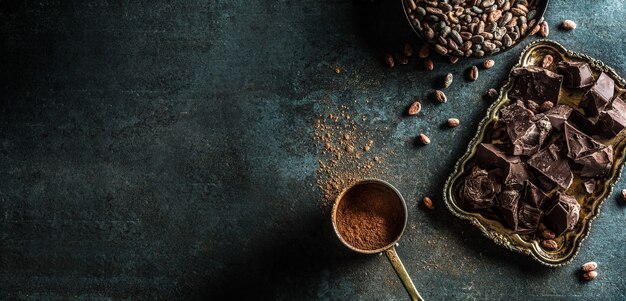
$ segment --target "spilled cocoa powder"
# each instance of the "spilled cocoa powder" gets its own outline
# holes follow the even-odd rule
[[[368,122],[368,117],[364,115],[350,115],[348,106],[342,105],[337,111],[326,115],[320,115],[315,122],[314,129],[314,137],[318,146],[320,159],[317,174],[317,185],[322,193],[322,208],[329,208],[333,203],[337,195],[344,189],[362,179],[369,177],[379,178],[386,175],[385,161],[386,157],[369,133],[362,124]]]
[[[366,184],[360,184],[350,189],[343,197],[337,208],[336,215],[336,221],[337,229],[341,237],[350,245],[358,249],[365,250],[374,250],[382,248],[394,242],[402,232],[404,225],[404,208],[402,203],[394,191],[387,187],[380,184],[370,183]]]

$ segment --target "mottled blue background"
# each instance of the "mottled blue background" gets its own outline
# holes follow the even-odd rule
[[[46,0],[0,2],[0,300],[247,300],[251,299],[310,300],[405,300],[407,295],[385,257],[354,255],[343,248],[333,237],[327,212],[320,209],[321,195],[315,184],[319,148],[313,140],[313,126],[316,116],[336,112],[341,104],[349,105],[348,113],[372,116],[358,125],[375,135],[377,145],[396,152],[387,164],[389,175],[384,178],[397,186],[408,201],[410,223],[397,249],[421,294],[430,300],[625,300],[626,208],[616,201],[616,193],[605,204],[577,258],[567,267],[550,268],[494,245],[469,224],[452,216],[441,203],[443,183],[468,143],[489,104],[481,97],[488,88],[499,86],[521,52],[522,45],[495,57],[496,66],[470,84],[461,78],[466,70],[481,60],[465,60],[451,66],[439,57],[432,73],[411,65],[389,70],[382,62],[382,53],[397,50],[407,41],[418,43],[403,18],[399,1],[361,2],[335,0],[315,1],[70,1]],[[545,18],[552,24],[550,37],[572,50],[587,53],[626,75],[625,27],[626,3],[621,0],[552,0]],[[451,71],[456,77],[445,104],[437,106],[426,100],[421,118],[403,118],[401,114],[412,97],[427,99],[437,79]],[[598,279],[584,284],[576,274],[581,264],[592,259],[600,263]],[[415,148],[412,140],[421,131],[429,133],[433,143],[427,147]],[[432,196],[438,209],[428,213],[416,205],[425,194]],[[571,33],[558,30],[556,25],[566,17],[575,20],[580,27]],[[452,130],[439,126],[449,117],[461,118],[462,126]],[[340,75],[333,73],[336,65],[344,69]],[[374,155],[384,148],[373,147]]]

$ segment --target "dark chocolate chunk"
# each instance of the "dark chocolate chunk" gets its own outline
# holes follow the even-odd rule
[[[520,196],[520,191],[513,189],[507,189],[498,194],[497,201],[498,199],[498,210],[503,221],[505,225],[514,230],[517,230],[518,220],[518,207]]]
[[[617,97],[613,101],[611,108],[601,113],[599,119],[598,124],[603,136],[607,138],[612,138],[616,136],[622,130],[626,127],[626,104],[621,98]]]
[[[521,67],[513,69],[512,73],[515,77],[515,82],[513,87],[508,96],[513,99],[520,100],[526,100],[531,99],[540,104],[546,101],[550,101],[556,104],[558,99],[561,85],[563,80],[563,76],[543,68],[533,66],[525,67]]]
[[[524,155],[528,156],[532,155],[538,151],[552,130],[552,124],[546,115],[542,114],[538,114],[533,119],[533,123],[526,130],[523,135],[519,136],[516,140],[512,141],[513,145],[513,155]]]
[[[605,176],[610,170],[612,166],[613,160],[613,149],[610,145],[600,149],[592,152],[580,157],[575,160],[575,163],[582,165],[582,169],[580,171],[580,176],[583,177],[601,178]]]
[[[598,126],[596,126],[596,118],[588,118],[582,113],[574,109],[570,114],[567,121],[574,125],[580,129],[584,129],[587,135],[591,135],[598,134]]]
[[[584,181],[583,185],[585,190],[588,194],[592,194],[595,190],[596,186],[596,180],[592,179],[587,179],[589,180]]]
[[[565,232],[573,229],[578,222],[580,211],[580,206],[576,200],[576,199],[568,195],[562,194],[558,194],[556,198],[556,204],[545,214],[544,223],[558,236]]]
[[[532,233],[537,230],[543,213],[540,209],[536,208],[524,203],[521,203],[518,209],[518,220],[517,229],[516,229],[518,233]]]
[[[551,180],[545,176],[540,174],[541,175],[535,176],[532,180],[532,182],[544,192],[549,192],[557,188],[558,185]]]
[[[530,173],[527,168],[525,163],[509,163],[508,167],[505,169],[504,184],[505,186],[509,186],[517,188],[522,189],[525,181],[527,181],[531,177]]]
[[[602,72],[592,87],[583,95],[583,99],[581,103],[581,106],[584,110],[587,117],[591,117],[595,118],[600,114],[611,101],[614,95],[614,82],[609,76]]]
[[[526,184],[526,188],[524,197],[524,201],[534,207],[539,208],[542,204],[545,199],[546,199],[546,195],[541,189],[531,182],[527,182]]]
[[[565,105],[557,105],[545,113],[551,123],[553,128],[557,129],[559,131],[563,130],[563,126],[564,122],[568,119],[573,109],[569,106]]]
[[[501,119],[505,125],[507,129],[507,133],[511,141],[515,141],[519,136],[523,135],[526,131],[532,124],[532,118],[534,117],[534,113],[525,107],[523,102],[518,100],[514,103],[508,106],[501,109]]]
[[[591,137],[585,134],[581,131],[576,128],[570,123],[566,121],[564,128],[564,134],[566,142],[567,148],[567,155],[572,159],[576,159],[588,153],[604,148],[606,146],[598,142]]]
[[[507,154],[505,149],[501,146],[492,144],[481,143],[478,148],[476,155],[476,164],[480,167],[486,169],[494,169],[499,168],[503,170],[507,170],[510,163],[521,163],[520,157],[516,156],[512,156]]]
[[[528,160],[528,164],[564,189],[568,189],[572,183],[573,179],[573,174],[567,160],[561,157],[559,148],[556,144],[552,144],[547,147],[539,151]]]
[[[583,62],[569,62],[561,61],[557,66],[557,73],[563,76],[563,83],[565,87],[570,88],[579,88],[586,87],[592,84],[594,80],[593,75],[590,68],[588,64]]]
[[[525,107],[522,101],[516,101],[515,103],[506,107],[501,110],[501,118],[507,128],[507,132],[510,140],[513,144],[513,155],[525,155],[530,156],[538,151],[552,129],[552,124],[546,115],[542,114],[535,115],[534,113]]]
[[[471,174],[466,177],[462,189],[462,198],[464,206],[469,209],[484,209],[494,207],[496,195],[500,192],[500,184],[490,172],[489,174],[486,170],[475,168]]]

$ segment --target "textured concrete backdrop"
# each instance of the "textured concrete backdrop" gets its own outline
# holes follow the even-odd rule
[[[399,49],[407,41],[418,43],[403,20],[398,1],[221,1],[39,1],[0,1],[0,80],[0,300],[190,300],[251,299],[404,300],[408,297],[385,257],[355,255],[343,249],[332,235],[327,213],[319,208],[321,195],[315,185],[318,150],[312,138],[314,119],[347,104],[349,113],[374,117],[358,124],[375,135],[377,144],[394,150],[387,177],[406,197],[410,212],[409,225],[397,249],[421,294],[429,300],[592,300],[625,300],[626,209],[613,199],[607,201],[578,257],[566,268],[546,268],[528,258],[497,247],[464,221],[454,218],[441,203],[441,190],[454,162],[460,157],[489,103],[480,97],[488,88],[500,86],[523,46],[495,57],[496,65],[472,84],[460,79],[467,68],[480,60],[465,60],[451,66],[438,58],[435,71],[427,72],[408,65],[390,70],[381,63],[382,53]],[[621,0],[552,0],[546,18],[552,24],[550,37],[571,49],[599,58],[626,76],[625,26],[626,4]],[[458,78],[449,90],[449,103],[439,106],[426,102],[423,118],[403,118],[401,114],[410,99],[429,95],[435,79],[450,71]],[[579,265],[592,259],[600,263],[599,278],[591,283],[582,283],[577,276]],[[426,193],[434,198],[438,207],[433,213],[418,209],[417,202]],[[429,132],[433,144],[417,149],[412,142],[418,131]],[[564,18],[573,18],[580,27],[573,32],[562,32],[555,26]],[[461,119],[463,125],[453,130],[440,128],[440,122],[453,115]],[[334,66],[341,66],[344,71],[336,76]],[[626,187],[624,178],[617,187]]]

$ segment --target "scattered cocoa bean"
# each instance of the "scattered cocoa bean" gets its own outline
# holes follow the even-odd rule
[[[590,261],[592,262],[588,262],[584,264],[583,264],[581,268],[582,272],[586,273],[591,271],[595,271],[596,270],[598,265],[597,264],[596,262]]]
[[[484,61],[483,66],[485,69],[489,69],[493,67],[495,65],[495,61],[491,59],[488,59]]]
[[[428,57],[429,55],[429,47],[426,45],[422,45],[418,53],[419,58],[423,58],[423,59]]]
[[[405,56],[403,54],[397,53],[395,57],[396,60],[399,64],[404,65],[408,64],[409,63],[409,59]]]
[[[562,28],[566,30],[573,30],[577,28],[577,24],[574,21],[570,20],[564,20],[561,25]]]
[[[541,233],[543,238],[548,239],[554,239],[556,236],[554,232],[548,229],[544,229]]]
[[[456,127],[460,124],[460,120],[456,118],[449,118],[447,122],[448,126],[452,127]]]
[[[436,90],[434,96],[435,94],[435,100],[440,103],[445,103],[447,102],[447,98],[443,91],[439,90]]]
[[[415,100],[409,107],[407,113],[408,115],[413,116],[418,114],[421,110],[421,103],[417,100]]]
[[[475,81],[478,77],[478,68],[476,66],[472,66],[468,74],[468,76],[471,81]]]
[[[434,205],[431,199],[427,196],[425,196],[422,201],[425,207],[431,210],[435,209]]]
[[[587,281],[590,281],[596,278],[598,274],[596,271],[591,271],[583,274],[583,279]]]
[[[487,93],[490,98],[494,99],[494,100],[498,98],[499,94],[497,90],[493,88],[490,88]]]
[[[446,88],[447,88],[452,84],[453,80],[453,75],[450,73],[449,73],[445,75],[443,83],[443,87]]]
[[[425,69],[429,71],[432,71],[434,68],[434,64],[432,60],[430,59],[426,59],[424,62]]]
[[[545,38],[546,37],[548,37],[549,33],[549,26],[547,22],[548,21],[543,21],[540,26],[540,31],[539,31],[541,36]]]
[[[449,57],[450,63],[452,64],[456,64],[458,62],[459,58],[457,57],[451,57],[453,56]]]
[[[559,247],[558,246],[557,242],[551,239],[541,240],[541,245],[544,249],[551,250],[555,250]]]
[[[385,55],[385,62],[389,68],[393,68],[395,65],[394,59],[392,55],[388,53],[386,54]]]
[[[429,143],[431,142],[429,138],[429,137],[422,133],[421,132],[418,137],[421,143],[425,145],[431,144]]]
[[[545,112],[549,110],[553,107],[554,107],[554,103],[553,103],[550,101],[544,101],[546,102],[542,103],[539,109],[540,112]]]
[[[552,64],[554,59],[552,55],[548,54],[546,55],[545,55],[542,61],[542,66],[543,68],[547,68]]]

